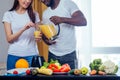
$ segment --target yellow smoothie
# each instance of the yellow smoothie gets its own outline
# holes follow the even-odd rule
[[[53,25],[49,24],[51,25],[45,24],[47,25],[41,25],[39,26],[42,33],[49,39],[53,37],[55,35],[56,35],[57,32],[56,31]]]

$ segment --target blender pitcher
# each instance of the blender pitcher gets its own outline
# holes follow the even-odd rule
[[[60,26],[58,24],[58,32],[55,28],[55,25],[53,24],[42,24],[44,25],[39,25],[39,27],[41,31],[47,38],[51,40],[55,40],[59,34],[60,30]]]

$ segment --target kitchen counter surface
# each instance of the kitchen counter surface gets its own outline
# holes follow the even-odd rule
[[[84,75],[77,75],[79,76],[71,75],[50,75],[52,76],[40,75],[40,74],[36,76],[30,76],[32,75],[25,76],[27,75],[17,76],[12,76],[2,75],[6,73],[6,70],[5,65],[7,64],[1,63],[0,66],[0,80],[7,80],[5,79],[10,80],[120,80],[120,76],[114,75],[103,75],[105,76],[101,75],[92,75],[94,76],[86,75],[88,76]]]
[[[0,76],[0,80],[7,80],[5,79],[10,80],[120,80],[120,76],[114,75],[104,75],[106,76],[99,75],[89,76],[81,75],[77,76],[73,75],[53,75],[49,76],[43,75],[39,75],[37,76]]]

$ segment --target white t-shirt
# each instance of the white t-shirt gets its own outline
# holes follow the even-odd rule
[[[14,55],[17,56],[25,56],[38,55],[38,52],[36,43],[34,37],[34,33],[35,29],[36,28],[32,27],[22,33],[18,39],[12,43],[9,44],[8,54]],[[31,21],[28,15],[27,11],[23,14],[19,14],[15,12],[17,11],[6,11],[8,12],[4,12],[6,13],[4,14],[2,22],[7,22],[11,24],[11,27],[13,34],[17,32],[29,22]],[[40,21],[37,11],[36,13],[35,11],[36,21],[35,21],[36,23]]]
[[[57,39],[56,40],[56,44],[50,45],[49,47],[49,51],[58,56],[60,56],[71,53],[72,52],[75,50],[76,50],[76,44],[75,31],[75,27],[72,25],[64,23],[61,23],[60,26],[60,33]],[[50,22],[49,18],[52,16],[56,16],[65,17],[71,18],[72,14],[80,9],[76,6],[76,4],[70,0],[60,0],[58,7],[53,10],[49,7],[44,11],[43,16],[43,23],[48,23]],[[56,30],[58,26],[56,24],[55,28],[56,26]]]

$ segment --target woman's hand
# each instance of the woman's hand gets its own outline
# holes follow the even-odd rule
[[[24,31],[30,28],[31,27],[35,27],[36,26],[35,23],[31,22],[30,22],[26,24],[23,28]]]

